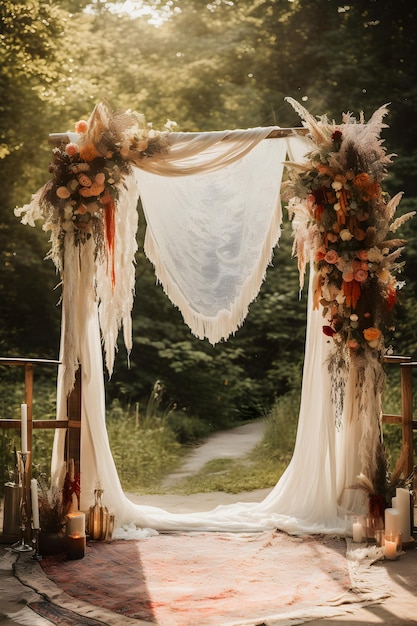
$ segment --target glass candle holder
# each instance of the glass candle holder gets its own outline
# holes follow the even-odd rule
[[[352,521],[352,538],[355,543],[362,543],[366,538],[366,529],[363,516],[353,516]]]
[[[402,551],[402,535],[401,531],[392,530],[386,532],[384,536],[384,548],[385,558],[389,560],[393,560],[398,559]]]
[[[385,529],[376,529],[375,532],[375,537],[376,547],[384,547],[385,537]]]

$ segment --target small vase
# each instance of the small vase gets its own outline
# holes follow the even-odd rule
[[[88,531],[91,539],[96,540],[104,540],[106,537],[109,517],[109,513],[107,507],[102,502],[103,489],[96,489],[94,492],[95,500],[95,504],[89,508]]]
[[[65,535],[61,532],[52,532],[40,531],[38,539],[38,545],[39,553],[43,556],[54,555],[66,552],[66,546]]]

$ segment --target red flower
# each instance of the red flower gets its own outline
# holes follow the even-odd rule
[[[331,138],[333,142],[341,142],[342,140],[342,133],[340,130],[336,130],[332,133]]]
[[[322,327],[323,332],[326,336],[333,337],[335,333],[335,330],[331,327],[327,325]]]
[[[388,311],[391,311],[395,304],[397,299],[397,294],[396,290],[394,286],[390,285],[387,291],[387,298],[386,296],[387,307]]]

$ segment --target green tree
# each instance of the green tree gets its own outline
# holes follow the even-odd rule
[[[303,102],[312,113],[325,114],[339,122],[342,111],[364,112],[367,119],[378,106],[391,101],[386,140],[388,151],[397,153],[387,181],[388,192],[405,191],[400,211],[414,209],[417,183],[411,174],[416,164],[414,109],[416,104],[415,8],[405,1],[369,0],[344,6],[334,0],[217,0],[203,3],[197,0],[149,0],[146,4],[161,11],[165,20],[157,29],[144,19],[112,14],[109,2],[94,2],[88,13],[83,11],[88,2],[78,0],[15,2],[7,0],[1,4],[0,81],[2,115],[0,121],[0,165],[3,185],[0,191],[0,234],[1,256],[0,285],[0,344],[4,353],[16,352],[56,356],[58,342],[59,311],[55,306],[60,294],[52,288],[58,280],[51,263],[41,261],[47,249],[47,237],[40,231],[22,227],[11,211],[16,204],[22,205],[46,179],[50,152],[45,139],[49,132],[70,129],[76,120],[89,114],[97,100],[107,100],[113,108],[139,110],[160,129],[168,117],[178,122],[180,130],[191,131],[279,124],[283,126],[301,125],[297,115],[283,99],[289,95]],[[135,345],[128,370],[124,349],[119,350],[115,372],[107,387],[109,398],[120,397],[127,402],[146,401],[156,379],[163,379],[169,399],[208,420],[224,421],[227,416],[259,414],[276,396],[299,384],[305,332],[305,297],[299,301],[296,265],[290,258],[291,239],[289,223],[285,223],[284,234],[257,300],[252,304],[245,324],[229,342],[213,347],[194,338],[155,281],[153,270],[140,251],[137,260],[137,293],[133,315]],[[403,277],[407,284],[400,294],[395,350],[411,353],[415,349],[417,320],[412,302],[415,295],[416,257],[409,244]],[[400,234],[413,241],[417,227],[413,219]],[[142,247],[144,225],[137,238]]]

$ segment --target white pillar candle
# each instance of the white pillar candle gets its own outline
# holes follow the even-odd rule
[[[28,451],[27,434],[27,404],[21,404],[21,452],[23,453],[27,453]]]
[[[363,540],[363,527],[361,521],[354,521],[352,525],[352,537],[354,542],[362,542]]]
[[[32,509],[33,529],[40,529],[39,513],[38,492],[37,479],[31,479],[31,497]]]
[[[67,536],[75,535],[80,536],[85,536],[85,513],[78,511],[70,513],[66,516],[66,532]]]
[[[392,508],[387,508],[385,511],[385,531],[387,535],[389,531],[397,531],[401,530],[400,527],[400,521],[399,510]]]
[[[396,488],[396,507],[399,512],[399,519],[400,525],[398,529],[402,532],[402,538],[403,542],[409,542],[411,539],[411,530],[410,517],[411,513],[410,502],[410,493],[407,489],[401,488]]]

